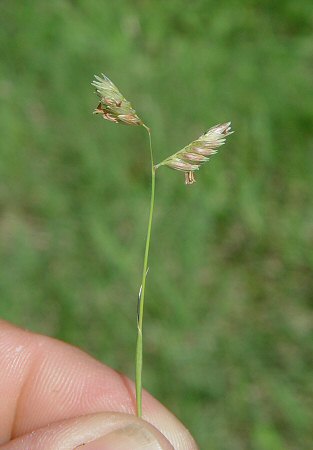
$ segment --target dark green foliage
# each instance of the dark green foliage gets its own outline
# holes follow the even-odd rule
[[[189,143],[212,125],[230,120],[236,132],[210,163],[201,169],[196,185],[186,188],[179,173],[163,170],[157,172],[157,197],[146,301],[145,332],[144,385],[187,424],[203,449],[226,450],[297,450],[311,447],[312,403],[312,364],[313,220],[313,138],[312,29],[313,3],[306,0],[268,2],[158,1],[66,1],[2,2],[0,14],[0,125],[1,147],[0,179],[1,235],[1,317],[78,345],[110,365],[133,376],[136,329],[136,304],[141,275],[144,241],[149,202],[149,152],[145,129],[112,124],[92,115],[97,99],[90,84],[94,73],[106,72],[152,129],[156,161],[160,161]]]

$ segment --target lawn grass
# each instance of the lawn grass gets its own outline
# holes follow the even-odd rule
[[[196,185],[185,187],[182,174],[162,168],[157,174],[157,194],[145,312],[144,385],[188,426],[204,450],[300,450],[311,448],[312,403],[313,189],[313,137],[312,28],[313,4],[307,0],[267,2],[245,1],[220,2],[206,1],[183,2],[147,1],[101,2],[93,0],[41,2],[37,1],[1,4],[0,25],[0,114],[1,162],[0,166],[1,290],[0,315],[7,320],[77,345],[133,378],[136,331],[136,304],[141,275],[144,240],[149,202],[149,154],[144,129],[111,124],[91,115],[97,101],[90,83],[94,73],[105,72],[118,86],[152,130],[156,163],[178,150],[214,124],[231,120],[235,132],[218,154],[199,172]]]

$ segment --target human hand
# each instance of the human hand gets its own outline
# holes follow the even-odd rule
[[[35,334],[18,328],[0,320],[0,450],[73,450],[77,448],[87,450],[197,450],[197,445],[185,427],[164,407],[147,392],[143,392],[144,418],[140,419],[134,416],[135,406],[134,385],[129,379],[97,361],[80,350],[67,344],[45,336]]]

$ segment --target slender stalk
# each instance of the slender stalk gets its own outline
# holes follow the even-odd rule
[[[148,262],[150,243],[152,224],[154,206],[155,190],[155,170],[154,166],[152,146],[150,129],[145,125],[143,125],[146,129],[148,133],[149,141],[151,164],[151,193],[150,208],[146,240],[144,257],[142,279],[141,290],[140,288],[138,303],[137,330],[136,359],[136,382],[135,380],[136,388],[136,400],[137,416],[142,417],[142,372],[143,350],[143,323],[144,303],[145,295],[146,279],[148,268]]]

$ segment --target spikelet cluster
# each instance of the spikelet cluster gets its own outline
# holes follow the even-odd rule
[[[163,161],[155,166],[155,170],[161,166],[165,166],[184,172],[185,176],[185,184],[192,184],[196,181],[195,178],[194,173],[204,162],[208,161],[211,156],[217,153],[219,147],[225,143],[227,136],[233,133],[231,130],[231,122],[227,122],[227,123],[215,125],[202,135],[196,140],[192,142],[181,150],[167,158]]]
[[[143,123],[134,110],[131,105],[124,97],[119,90],[109,78],[102,74],[102,78],[96,75],[91,84],[96,88],[96,93],[100,99],[100,102],[94,112],[94,114],[100,114],[105,119],[117,123],[132,125],[143,125]]]

